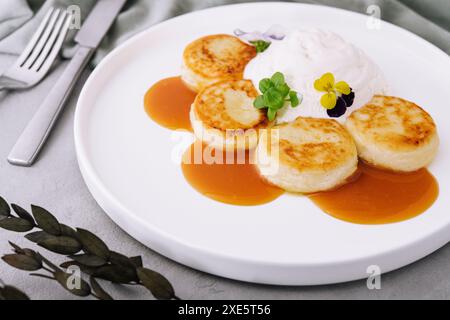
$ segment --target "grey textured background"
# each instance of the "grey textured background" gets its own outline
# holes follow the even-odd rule
[[[405,298],[426,299],[431,298],[450,299],[450,245],[445,247],[421,261],[397,271],[382,276],[382,290],[368,290],[365,281],[358,281],[344,284],[315,287],[286,287],[266,286],[244,283],[220,278],[193,270],[166,259],[135,241],[113,223],[98,206],[88,191],[79,172],[74,150],[73,135],[73,116],[76,102],[81,86],[77,88],[38,162],[31,168],[13,167],[6,162],[6,157],[17,138],[65,66],[60,64],[44,82],[29,91],[6,94],[0,93],[0,195],[9,201],[28,208],[31,203],[45,207],[56,215],[60,221],[72,226],[82,227],[97,233],[114,250],[131,255],[143,255],[144,263],[148,266],[163,273],[174,285],[178,296],[184,299],[396,299]],[[15,270],[0,260],[0,278],[6,283],[15,285],[26,292],[34,299],[75,299],[55,283],[28,276],[26,272]],[[151,298],[147,292],[134,287],[125,287],[105,285],[115,298],[138,299]],[[31,247],[32,245],[18,234],[0,230],[0,255],[9,252],[8,240]],[[0,63],[0,71],[9,63],[7,58]],[[47,256],[61,262],[58,258],[41,250]],[[84,77],[89,76],[87,70]]]

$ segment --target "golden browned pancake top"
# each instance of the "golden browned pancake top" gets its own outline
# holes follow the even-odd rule
[[[256,51],[255,47],[245,43],[236,37],[224,34],[217,34],[203,37],[189,44],[186,48],[183,55],[186,66],[198,74],[205,78],[241,78],[245,67],[250,60],[256,56]]]
[[[393,151],[404,151],[413,150],[427,144],[436,134],[436,126],[431,116],[420,107],[413,103],[400,98],[387,96],[381,96],[377,95],[365,106],[351,114],[347,121],[358,131],[358,135],[367,143],[375,143]]]
[[[253,101],[258,94],[250,80],[237,80],[233,81],[225,81],[217,83],[208,87],[198,94],[194,102],[195,111],[198,119],[203,122],[205,126],[222,130],[248,129],[256,127],[265,122],[266,118],[263,112],[254,108]]]
[[[308,118],[298,117],[295,121],[283,124],[273,127],[273,129],[279,129],[279,150],[280,162],[292,168],[302,171],[324,171],[334,169],[343,165],[355,158],[356,154],[356,148],[351,136],[343,126],[336,121],[330,119]]]

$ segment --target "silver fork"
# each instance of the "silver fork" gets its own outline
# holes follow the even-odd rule
[[[36,84],[46,75],[56,58],[58,53],[62,46],[71,22],[72,16],[62,9],[57,9],[51,8],[47,13],[30,41],[20,56],[10,68],[0,76],[0,90],[5,89],[26,89]]]

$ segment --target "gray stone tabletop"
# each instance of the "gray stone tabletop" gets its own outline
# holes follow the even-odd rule
[[[142,255],[145,265],[164,274],[174,285],[177,295],[184,299],[432,299],[450,299],[450,246],[448,245],[420,261],[401,269],[381,276],[381,290],[368,290],[365,280],[342,284],[312,287],[281,287],[251,284],[226,279],[196,271],[172,261],[145,247],[136,241],[112,222],[97,204],[86,187],[79,171],[74,148],[73,135],[73,121],[76,102],[82,85],[76,89],[46,146],[35,165],[30,168],[16,167],[9,164],[6,158],[15,141],[61,72],[64,64],[56,68],[46,80],[36,87],[27,91],[4,94],[0,93],[0,195],[10,202],[16,203],[26,208],[31,204],[40,205],[55,214],[60,221],[71,226],[85,228],[99,235],[113,250],[131,255]],[[32,277],[25,272],[17,270],[0,261],[0,277],[5,283],[14,285],[23,290],[33,299],[75,299],[57,284],[44,279]],[[105,288],[117,299],[150,299],[149,293],[136,287],[124,287],[106,284]],[[22,235],[0,229],[0,256],[10,251],[8,240],[33,248],[33,244],[23,239]],[[62,262],[59,258],[40,248],[42,253],[58,262]],[[88,77],[87,70],[84,79]]]

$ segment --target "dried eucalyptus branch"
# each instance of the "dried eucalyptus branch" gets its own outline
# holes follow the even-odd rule
[[[179,299],[175,294],[173,287],[167,279],[158,272],[143,267],[142,256],[128,257],[120,253],[110,250],[104,242],[90,231],[80,228],[74,229],[61,223],[49,212],[43,208],[31,205],[31,214],[16,204],[9,205],[4,199],[0,197],[0,227],[7,230],[24,233],[36,229],[40,230],[26,234],[25,238],[41,247],[54,253],[66,256],[69,260],[57,266],[37,252],[27,248],[22,248],[11,242],[14,254],[5,255],[1,258],[10,266],[27,271],[42,271],[47,273],[31,273],[31,275],[40,277],[58,282],[63,287],[74,295],[85,297],[91,295],[98,299],[107,300],[113,299],[99,284],[97,279],[106,280],[116,284],[133,285],[141,285],[150,291],[156,299]],[[71,268],[78,267],[83,274],[89,277],[89,283],[71,273]],[[73,281],[77,282],[78,286],[73,286]],[[16,215],[11,213],[11,207]]]
[[[29,300],[29,297],[23,292],[15,287],[6,285],[0,279],[0,301],[3,300]]]

